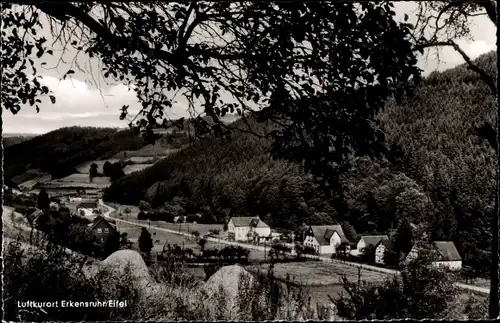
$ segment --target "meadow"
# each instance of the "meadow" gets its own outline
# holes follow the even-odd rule
[[[126,165],[123,169],[124,173],[127,175],[134,172],[140,171],[153,165],[154,164],[151,163],[147,164],[138,164]]]
[[[94,160],[88,161],[77,166],[75,168],[78,172],[84,174],[88,174],[91,164],[94,163],[96,164],[99,172],[103,172],[102,171],[103,166],[107,160],[111,163],[115,163],[121,160],[116,158],[110,158],[112,159],[100,160]]]
[[[275,264],[274,271],[276,276],[281,279],[286,279],[287,275],[298,285],[314,287],[320,287],[336,285],[340,285],[342,276],[346,275],[349,280],[358,281],[358,268],[352,266],[335,263],[328,263],[321,261],[306,261],[304,262],[297,262],[279,263]],[[361,279],[370,282],[382,282],[389,277],[387,274],[361,269]],[[247,269],[253,272],[262,271],[268,271],[268,265],[250,265]]]

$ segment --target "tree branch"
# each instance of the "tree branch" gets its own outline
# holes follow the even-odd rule
[[[486,73],[483,69],[479,68],[476,64],[474,64],[470,57],[462,50],[458,44],[451,40],[447,40],[449,41],[434,42],[423,44],[416,45],[415,48],[417,50],[422,50],[426,48],[432,47],[443,46],[451,46],[461,55],[468,65],[470,69],[479,74],[482,79],[484,80],[491,90],[492,94],[496,96],[497,92],[496,82],[492,76]]]
[[[494,24],[496,27],[497,25],[497,15],[496,17],[497,9],[497,4],[496,0],[476,0],[475,3],[485,9],[487,14],[489,18]]]

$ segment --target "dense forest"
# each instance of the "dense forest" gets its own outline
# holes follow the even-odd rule
[[[182,213],[201,212],[210,213],[220,223],[232,215],[259,215],[273,227],[295,229],[303,223],[322,224],[347,221],[352,224],[358,233],[385,232],[406,220],[426,226],[434,239],[453,240],[459,249],[466,263],[484,270],[488,269],[490,236],[489,225],[494,203],[494,150],[474,132],[474,127],[486,122],[494,123],[494,98],[477,74],[462,65],[443,72],[434,72],[424,79],[415,92],[415,96],[398,104],[390,100],[379,118],[384,123],[388,156],[379,159],[359,158],[353,160],[351,171],[344,178],[344,191],[335,199],[325,196],[311,178],[303,173],[298,165],[286,161],[270,159],[270,141],[247,133],[235,132],[230,139],[205,138],[149,168],[122,178],[108,189],[105,196],[107,200],[127,204],[147,203],[154,209]],[[485,69],[496,72],[496,53],[489,53],[478,58],[476,62]],[[271,130],[270,125],[251,123],[261,134]]]
[[[144,146],[144,140],[134,131],[129,129],[120,131],[115,128],[71,127],[65,127],[6,148],[4,152],[4,172],[6,180],[17,184],[35,177],[38,172],[50,173],[55,178],[67,176],[74,172],[74,167],[84,162],[95,159],[109,157],[122,150],[135,150]]]
[[[5,136],[3,133],[2,138],[2,144],[4,148],[12,146],[31,139],[36,136],[32,135],[19,135]]]

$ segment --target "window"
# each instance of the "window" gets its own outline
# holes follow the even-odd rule
[[[102,233],[102,229],[101,228],[97,228],[97,233]]]
[[[106,233],[110,232],[109,231],[109,228],[105,228],[104,231]]]

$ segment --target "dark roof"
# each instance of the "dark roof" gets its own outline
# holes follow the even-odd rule
[[[235,227],[270,227],[262,221],[259,217],[232,217],[231,220],[232,220]]]
[[[340,237],[342,242],[349,242],[345,236],[342,229],[341,225],[324,225],[320,226],[310,226],[314,236],[320,245],[329,245],[331,236],[336,232],[338,233]]]
[[[377,245],[377,247],[381,244],[385,246],[388,250],[391,250],[393,248],[393,244],[392,240],[388,239],[382,239],[382,241],[381,239]]]
[[[461,257],[453,242],[451,241],[435,241],[433,243],[439,253],[440,257],[438,261],[459,261],[463,259]]]
[[[363,239],[365,242],[367,246],[372,245],[376,246],[381,240],[384,240],[389,239],[387,235],[371,235],[369,236],[362,236],[361,235],[360,240]]]
[[[90,226],[90,230],[94,230],[101,222],[105,222],[106,223],[116,231],[116,228],[111,224],[103,217],[101,216],[97,216],[93,221]]]
[[[81,203],[77,205],[76,209],[82,208],[86,208],[91,209],[98,208],[98,203],[95,201],[87,201],[85,202],[81,202]]]
[[[28,218],[32,221],[34,221],[42,214],[44,213],[39,209],[35,209],[33,212],[28,215]]]

